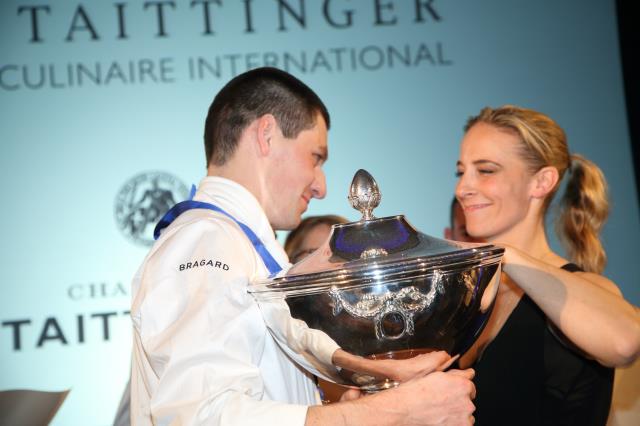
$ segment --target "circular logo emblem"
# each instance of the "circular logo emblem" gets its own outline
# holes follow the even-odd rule
[[[188,193],[186,185],[173,175],[165,172],[153,171],[138,174],[126,182],[121,188],[116,196],[114,212],[116,222],[121,232],[128,238],[137,243],[147,246],[153,245],[153,231],[157,223],[169,209],[178,202],[187,199]]]

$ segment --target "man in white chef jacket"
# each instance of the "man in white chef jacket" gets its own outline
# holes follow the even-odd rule
[[[430,372],[448,356],[441,353],[422,358],[422,367],[410,371],[418,374],[398,387],[372,395],[324,406],[319,404],[315,381],[298,364],[316,371],[329,370],[333,364],[348,368],[354,357],[344,352],[327,336],[284,314],[270,331],[254,299],[246,292],[250,281],[270,275],[289,263],[285,252],[274,237],[274,229],[294,229],[312,198],[323,198],[327,190],[322,166],[328,157],[327,132],[330,122],[326,106],[308,86],[285,72],[271,68],[261,68],[236,76],[217,94],[209,110],[205,126],[207,173],[190,201],[177,205],[161,222],[158,229],[164,228],[133,280],[134,297],[131,310],[134,327],[134,341],[131,386],[131,420],[133,425],[244,425],[381,424],[472,424],[472,371]]]

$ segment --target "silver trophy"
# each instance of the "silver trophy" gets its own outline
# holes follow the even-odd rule
[[[378,185],[368,172],[360,169],[354,177],[348,198],[352,206],[363,214],[358,222],[334,225],[330,237],[319,249],[287,271],[285,275],[254,283],[249,290],[260,304],[272,299],[285,299],[293,317],[304,321],[311,328],[323,331],[345,350],[353,354],[374,359],[386,358],[403,359],[436,350],[444,350],[453,356],[463,353],[473,344],[485,325],[493,306],[499,284],[501,259],[504,249],[490,244],[464,243],[440,239],[423,234],[412,227],[403,215],[375,218],[372,212],[382,199]],[[376,391],[398,385],[394,380],[342,370],[334,382],[368,391]]]

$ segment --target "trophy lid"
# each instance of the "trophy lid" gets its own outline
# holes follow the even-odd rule
[[[321,293],[336,288],[355,288],[377,283],[401,280],[433,274],[462,272],[476,266],[500,262],[504,249],[491,244],[458,242],[436,238],[419,232],[401,215],[377,218],[372,213],[381,201],[381,193],[375,180],[367,171],[360,169],[356,173],[351,184],[348,199],[353,207],[363,213],[360,221],[333,225],[330,236],[321,247],[300,262],[294,265],[282,275],[253,283],[248,291],[260,299]]]

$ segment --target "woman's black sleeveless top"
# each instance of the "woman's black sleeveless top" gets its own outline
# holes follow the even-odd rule
[[[486,348],[482,356],[473,367],[476,371],[475,382],[477,393],[475,401],[476,409],[476,426],[523,425],[556,425],[605,426],[609,412],[615,371],[583,356],[576,350],[570,349],[571,344],[564,338],[557,338],[559,331],[554,332],[540,308],[525,293],[497,336]],[[575,265],[567,264],[562,268],[572,272],[581,270]]]

